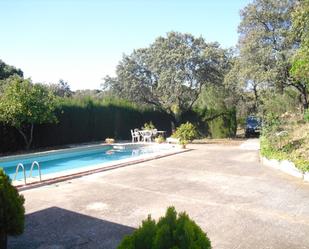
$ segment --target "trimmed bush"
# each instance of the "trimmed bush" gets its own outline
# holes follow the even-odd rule
[[[185,144],[197,137],[198,134],[196,128],[192,123],[188,122],[182,124],[178,127],[173,135],[173,137],[178,138],[180,143],[183,144]]]
[[[10,235],[16,236],[22,234],[24,229],[25,210],[23,205],[24,203],[24,199],[22,195],[20,195],[15,187],[11,185],[11,182],[9,178],[4,172],[2,168],[0,168],[0,249],[7,249],[7,236]]]
[[[160,218],[158,222],[152,219],[150,214],[147,219],[143,221],[141,226],[130,236],[126,236],[118,247],[118,249],[187,249],[191,248],[198,249],[211,249],[211,243],[207,236],[195,222],[189,218],[189,216],[185,213],[181,213],[178,215],[174,207],[169,207],[166,212],[165,216]]]

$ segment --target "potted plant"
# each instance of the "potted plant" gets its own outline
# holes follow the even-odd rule
[[[115,143],[115,139],[111,138],[106,138],[105,141],[105,143],[110,144],[111,144]]]
[[[178,139],[181,146],[181,148],[186,148],[186,145],[195,138],[198,136],[197,131],[195,127],[192,123],[188,122],[181,124],[176,130],[173,135],[173,137]]]
[[[188,142],[187,140],[179,140],[179,143],[182,149],[186,149],[186,144],[187,146]]]

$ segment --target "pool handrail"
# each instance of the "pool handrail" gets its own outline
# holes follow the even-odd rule
[[[16,171],[14,177],[14,179],[15,181],[18,174],[20,166],[21,167],[23,171],[24,180],[25,186],[27,184],[26,181],[26,174],[24,165],[22,163],[18,163],[17,168],[16,166]]]
[[[37,166],[38,168],[40,181],[42,181],[41,176],[41,171],[39,163],[36,161],[34,161],[31,166],[30,173],[29,172],[29,177],[32,177],[32,173],[34,166]]]

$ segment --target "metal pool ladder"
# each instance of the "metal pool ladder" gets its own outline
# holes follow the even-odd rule
[[[17,174],[18,176],[19,168],[22,168],[23,172],[25,186],[27,184],[26,181],[26,174],[24,165],[21,163],[19,163],[16,168],[16,172],[14,176],[14,180],[16,180]],[[39,178],[41,182],[42,178],[41,180],[41,169],[39,163],[36,161],[34,161],[31,166],[29,176],[27,177],[32,177],[32,172],[34,167],[37,166],[39,174]]]
[[[39,174],[39,178],[41,182],[42,178],[41,180],[41,171],[39,163],[36,161],[34,161],[31,166],[29,177],[32,177],[32,173],[34,166],[37,166]]]
[[[14,179],[15,181],[18,174],[19,168],[22,168],[23,172],[25,186],[26,184],[26,177],[25,168],[23,164],[21,163],[20,162],[17,166],[15,176],[14,174]]]

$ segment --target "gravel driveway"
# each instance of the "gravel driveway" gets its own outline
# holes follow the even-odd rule
[[[179,211],[186,211],[208,234],[214,249],[249,248],[279,248],[309,248],[309,184],[280,172],[260,165],[258,157],[258,140],[252,139],[240,145],[200,144],[189,145],[191,151],[122,168],[33,189],[22,192],[26,199],[26,227],[23,236],[9,239],[9,249],[22,248],[50,248],[54,249],[67,248],[102,248],[111,249],[115,248],[123,236],[132,232],[149,213],[156,218],[164,214],[167,207],[173,205]]]

